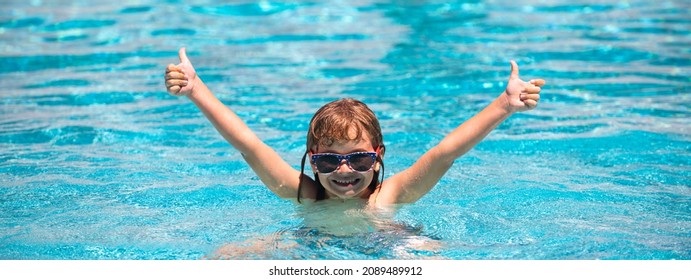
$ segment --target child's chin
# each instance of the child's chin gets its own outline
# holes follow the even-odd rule
[[[346,188],[338,186],[331,185],[331,192],[337,196],[344,199],[353,198],[359,195],[364,189],[364,187],[360,185],[352,186]]]

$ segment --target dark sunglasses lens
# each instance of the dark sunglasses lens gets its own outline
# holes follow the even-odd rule
[[[328,173],[332,172],[338,168],[340,162],[339,161],[337,157],[332,155],[326,155],[318,157],[315,161],[315,164],[319,172],[324,173]]]
[[[372,156],[368,154],[358,154],[350,156],[349,163],[352,168],[356,171],[358,171],[362,172],[370,170],[374,164],[374,160]]]

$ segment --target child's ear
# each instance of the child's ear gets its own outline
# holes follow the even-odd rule
[[[307,160],[308,163],[312,170],[313,174],[316,174],[317,172],[316,166],[312,163],[311,158],[311,157],[313,153],[312,151],[307,151],[305,154],[305,159],[302,160]],[[304,164],[304,161],[303,162]]]
[[[317,171],[317,169],[315,165],[311,163],[311,160],[310,162],[310,166],[312,170],[313,174],[319,173]]]
[[[385,146],[384,145],[380,145],[377,149],[378,157],[377,155],[377,160],[373,168],[374,171],[379,172],[381,166],[381,162],[383,159],[385,150]]]

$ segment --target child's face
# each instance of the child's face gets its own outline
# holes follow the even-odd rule
[[[312,164],[313,171],[317,173],[320,181],[330,196],[337,196],[341,198],[349,198],[358,197],[361,195],[366,195],[365,191],[372,181],[374,176],[374,168],[378,168],[376,162],[373,169],[363,172],[356,171],[350,168],[346,160],[342,160],[339,166],[334,172],[323,174],[316,171],[316,167]],[[370,139],[367,133],[363,133],[362,138],[358,140],[338,141],[329,146],[318,146],[315,153],[330,153],[344,155],[350,154],[356,152],[374,152]]]

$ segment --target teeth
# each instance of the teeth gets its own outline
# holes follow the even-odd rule
[[[335,180],[337,183],[342,184],[349,184],[355,182],[355,179],[351,180]]]

